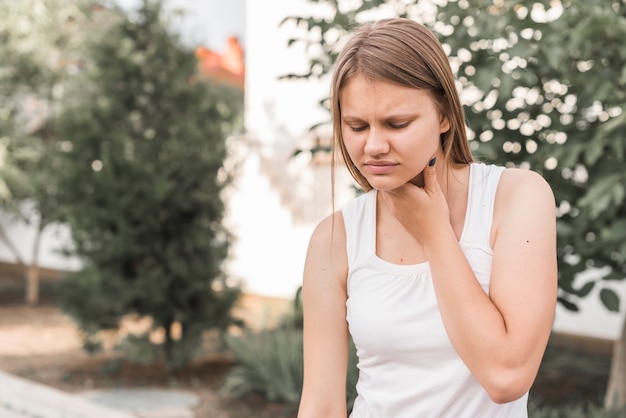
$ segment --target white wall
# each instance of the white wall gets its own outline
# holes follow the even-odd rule
[[[272,187],[269,178],[261,173],[261,157],[252,152],[242,163],[231,197],[228,201],[229,213],[226,220],[229,229],[236,237],[231,246],[231,260],[228,265],[229,275],[236,279],[243,280],[245,291],[256,294],[292,298],[300,284],[307,244],[312,229],[311,225],[294,224],[291,213],[283,206],[279,193]]]
[[[582,299],[572,299],[578,306],[580,310],[576,312],[569,311],[558,304],[553,329],[563,332],[574,334],[582,334],[593,337],[613,339],[619,338],[626,308],[626,280],[617,282],[606,282],[596,286],[589,295]],[[600,300],[599,294],[603,286],[612,289],[620,296],[620,311],[616,313],[610,312],[606,309]],[[590,269],[577,276],[574,286],[578,287],[590,280],[596,280],[603,275],[603,270]]]
[[[292,72],[301,73],[307,71],[307,63],[303,46],[297,43],[288,48],[288,38],[298,32],[292,23],[279,25],[285,17],[310,12],[315,9],[301,0],[273,0],[269,2],[254,0],[246,0],[246,85],[245,89],[246,101],[246,127],[251,136],[264,144],[275,143],[286,138],[292,141],[302,135],[311,124],[328,119],[327,115],[316,105],[318,101],[328,96],[329,85],[327,80],[321,82],[299,81],[279,81],[278,77]]]
[[[291,156],[297,147],[304,146],[311,138],[309,127],[318,122],[328,120],[328,114],[318,107],[318,101],[328,96],[328,81],[280,81],[279,76],[292,72],[305,72],[307,62],[301,46],[287,47],[287,40],[295,31],[294,25],[279,25],[287,15],[306,13],[308,7],[304,2],[296,0],[275,0],[268,2],[249,0],[246,4],[246,39],[245,136],[235,140],[237,149],[234,159],[241,158],[241,166],[229,199],[228,225],[236,237],[232,250],[233,259],[229,264],[229,271],[234,277],[243,279],[247,290],[254,293],[291,298],[301,283],[304,262],[308,241],[315,225],[324,216],[330,213],[330,178],[310,164],[311,157],[303,154],[295,158]]]

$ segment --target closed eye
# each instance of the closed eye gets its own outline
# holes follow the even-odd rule
[[[356,132],[361,132],[367,129],[367,125],[360,125],[358,126],[350,126],[351,131]]]
[[[409,126],[410,122],[404,122],[402,123],[389,123],[388,126],[393,129],[403,129]]]

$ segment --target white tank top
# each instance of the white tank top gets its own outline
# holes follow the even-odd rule
[[[357,394],[350,418],[527,418],[527,394],[518,400],[507,404],[494,403],[457,354],[447,335],[439,312],[428,262],[412,265],[397,265],[381,259],[376,255],[376,191],[372,190],[351,202],[342,210],[346,231],[348,266],[347,294],[347,318],[349,329],[357,349],[359,374]],[[495,193],[503,167],[472,163],[470,170],[467,212],[460,241],[461,248],[484,291],[489,292],[492,253],[490,239]]]

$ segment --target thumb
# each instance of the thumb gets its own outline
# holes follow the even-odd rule
[[[436,166],[435,166],[437,158],[433,156],[424,171],[424,188],[428,191],[432,191],[436,190],[437,185]]]

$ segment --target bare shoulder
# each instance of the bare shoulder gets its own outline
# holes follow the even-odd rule
[[[508,168],[503,172],[498,185],[495,200],[493,220],[495,229],[491,231],[498,236],[498,232],[515,230],[519,233],[529,233],[534,229],[543,235],[550,236],[555,234],[556,222],[556,208],[554,195],[551,188],[547,182],[540,174],[529,170]],[[492,234],[492,245],[494,236]]]
[[[343,218],[341,211],[336,211],[319,222],[312,234],[310,242],[310,248],[313,244],[324,246],[327,248],[332,245],[333,247],[337,246],[345,247],[345,228]]]
[[[309,243],[305,267],[305,281],[312,278],[316,281],[331,278],[333,280],[338,279],[344,283],[347,272],[346,237],[343,216],[339,210],[324,219],[317,225],[312,234]]]
[[[555,204],[553,191],[548,183],[541,175],[536,172],[529,170],[513,168],[508,168],[503,172],[498,186],[496,198],[496,204],[507,207],[511,205],[524,207],[530,205],[540,205],[554,208]]]

